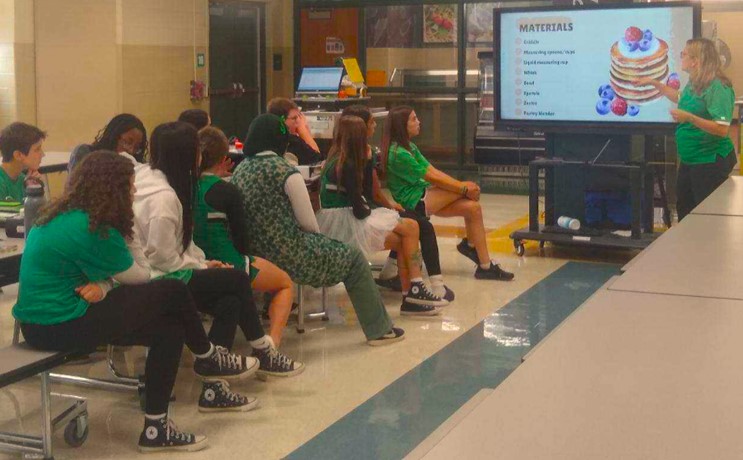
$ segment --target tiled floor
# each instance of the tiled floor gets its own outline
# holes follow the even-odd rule
[[[384,292],[385,303],[396,324],[407,331],[405,342],[376,349],[367,346],[343,289],[334,289],[331,294],[331,322],[308,322],[307,332],[300,336],[290,326],[285,335],[282,351],[308,364],[305,373],[293,379],[252,380],[232,386],[235,390],[259,397],[262,408],[248,413],[202,415],[195,409],[200,387],[191,370],[191,356],[185,352],[171,415],[182,428],[209,435],[210,447],[199,453],[183,455],[189,459],[266,458],[401,458],[480,388],[496,386],[518,362],[519,357],[601,284],[601,280],[616,270],[616,265],[585,263],[566,264],[569,253],[547,249],[540,256],[535,249],[518,259],[506,245],[496,242],[496,231],[490,247],[505,252],[494,254],[506,268],[516,273],[516,280],[509,283],[474,280],[474,264],[457,253],[455,236],[439,238],[445,280],[458,296],[439,319],[399,318],[399,294]],[[55,435],[55,458],[96,459],[137,457],[136,444],[143,419],[134,393],[108,392],[55,384],[54,390],[88,397],[91,433],[85,445],[75,450],[65,445],[60,434]],[[26,381],[0,390],[0,430],[38,433],[38,381]],[[487,228],[500,229],[526,216],[527,197],[483,196]],[[10,311],[17,289],[11,285],[0,296],[0,344],[10,344],[12,329]],[[105,363],[101,360],[92,365],[67,366],[65,372],[105,376]],[[131,373],[142,368],[142,350],[135,348],[122,357]],[[463,226],[460,220],[435,220],[436,226]],[[611,254],[610,261],[620,263],[627,261],[627,254]],[[236,350],[248,350],[244,340],[237,340]],[[317,295],[309,294],[308,305],[318,305]]]

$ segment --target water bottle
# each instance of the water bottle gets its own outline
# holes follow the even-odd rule
[[[46,203],[46,199],[44,195],[44,189],[42,185],[35,183],[30,183],[26,188],[26,196],[24,200],[24,220],[25,236],[27,237],[37,218],[40,208]]]
[[[559,227],[576,231],[579,230],[581,225],[579,220],[566,216],[559,217],[557,222]]]

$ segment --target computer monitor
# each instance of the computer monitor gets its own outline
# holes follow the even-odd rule
[[[298,87],[296,92],[338,92],[343,74],[343,67],[304,67],[302,72]]]

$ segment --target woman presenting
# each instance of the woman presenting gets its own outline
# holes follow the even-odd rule
[[[689,74],[689,83],[680,91],[657,80],[646,78],[636,81],[635,86],[654,86],[668,99],[679,104],[677,108],[670,111],[673,118],[678,124],[676,131],[676,142],[680,162],[677,179],[677,212],[679,222],[726,180],[736,162],[734,146],[728,135],[734,107],[734,93],[731,82],[722,72],[720,58],[713,42],[707,39],[688,40],[681,54],[681,70]]]

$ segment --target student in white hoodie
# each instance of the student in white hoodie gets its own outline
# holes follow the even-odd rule
[[[207,437],[180,432],[166,414],[174,385],[184,342],[194,355],[194,372],[205,380],[199,404],[199,411],[248,410],[256,407],[258,401],[231,392],[221,379],[245,377],[255,372],[258,366],[256,360],[227,353],[225,349],[210,344],[198,316],[193,296],[182,283],[172,280],[150,281],[149,270],[134,242],[132,205],[134,172],[131,163],[110,151],[97,151],[87,156],[74,171],[65,194],[45,208],[28,236],[20,270],[19,296],[12,313],[20,323],[26,342],[32,347],[45,350],[87,352],[102,344],[110,344],[123,339],[150,347],[147,357],[145,377],[146,391],[144,428],[138,441],[141,452],[176,451],[197,451],[207,446]],[[135,249],[132,255],[126,246]]]
[[[208,337],[216,344],[231,349],[238,324],[253,348],[252,356],[260,361],[259,376],[296,376],[304,370],[304,364],[293,360],[278,351],[270,336],[266,335],[253,299],[249,275],[244,271],[235,269],[221,262],[206,260],[204,252],[193,243],[193,217],[200,158],[197,131],[185,122],[173,122],[160,125],[152,132],[150,143],[150,164],[136,166],[136,191],[134,203],[135,225],[140,236],[145,255],[152,269],[152,276],[179,279],[188,285],[200,310],[215,317]]]

